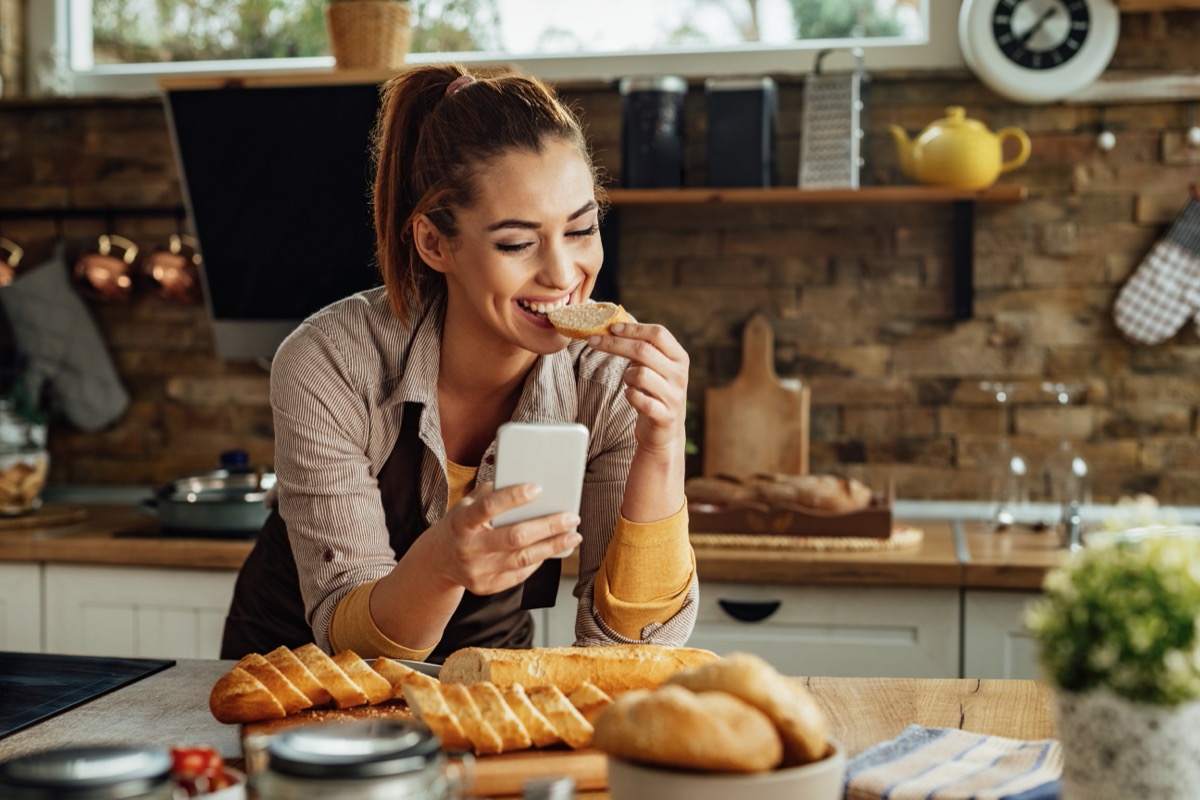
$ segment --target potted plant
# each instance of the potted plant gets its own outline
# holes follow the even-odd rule
[[[1092,536],[1087,547],[1046,577],[1043,597],[1026,608],[1026,625],[1038,645],[1043,673],[1055,690],[1058,732],[1064,754],[1062,800],[1192,797],[1200,783],[1200,528],[1158,526]]]
[[[411,45],[412,36],[410,3],[405,0],[329,0],[326,10],[326,20],[332,53],[338,69],[393,69],[402,67]]]

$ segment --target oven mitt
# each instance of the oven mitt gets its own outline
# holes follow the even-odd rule
[[[29,359],[25,378],[30,397],[39,398],[47,388],[53,410],[60,410],[72,424],[85,431],[101,429],[119,419],[129,404],[129,396],[121,384],[100,332],[84,303],[70,286],[63,245],[60,241],[51,260],[23,272],[11,285],[0,289],[0,302],[13,330],[16,348]]]
[[[1114,306],[1114,320],[1119,330],[1131,341],[1141,344],[1158,344],[1172,336],[1200,310],[1200,199],[1191,197],[1163,238],[1158,241],[1117,296]]]

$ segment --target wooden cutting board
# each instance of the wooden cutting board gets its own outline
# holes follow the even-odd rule
[[[808,474],[809,389],[797,380],[780,380],[774,367],[774,334],[767,317],[760,312],[747,321],[743,334],[743,358],[740,372],[728,386],[708,388],[706,392],[703,470],[706,475],[726,474],[740,477],[765,472]]]
[[[569,776],[574,779],[577,792],[601,790],[607,788],[607,757],[603,752],[594,749],[572,750],[562,745],[552,748],[527,750],[509,753],[476,757],[467,769],[474,777],[463,792],[464,796],[481,797],[521,796],[525,780]],[[293,727],[324,722],[370,719],[413,719],[413,714],[402,701],[391,701],[377,705],[337,710],[327,709],[302,711],[282,719],[243,724],[242,738],[246,769],[251,775],[266,768],[266,744],[269,736]]]

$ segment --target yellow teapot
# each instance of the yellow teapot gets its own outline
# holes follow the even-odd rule
[[[897,124],[889,127],[895,140],[900,166],[904,174],[920,183],[966,189],[983,189],[992,185],[999,175],[1024,165],[1030,154],[1031,144],[1027,134],[1013,126],[991,133],[982,122],[966,118],[964,107],[954,106],[946,108],[946,117],[933,122],[913,140]],[[1017,141],[1020,150],[1011,158],[1003,161],[1003,146],[1006,138]]]

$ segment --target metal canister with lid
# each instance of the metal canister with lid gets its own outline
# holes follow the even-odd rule
[[[436,737],[422,724],[404,720],[363,720],[350,722],[318,724],[289,730],[272,737],[267,747],[267,766],[256,785],[260,800],[307,800],[318,797],[327,800],[450,800],[458,798],[462,775],[459,765],[448,763]]]
[[[95,745],[47,750],[16,757],[0,763],[0,796],[9,800],[176,800],[177,786],[171,775],[171,757],[166,749],[113,745]]]

